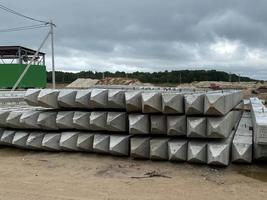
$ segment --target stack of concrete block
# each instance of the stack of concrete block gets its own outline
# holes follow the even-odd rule
[[[126,88],[122,89],[91,88],[87,90],[73,90],[31,89],[26,92],[24,100],[32,107],[25,110],[15,109],[0,110],[0,125],[1,129],[0,145],[11,145],[22,148],[56,151],[81,151],[101,153],[122,156],[130,156],[134,158],[157,160],[167,160],[175,162],[185,162],[228,166],[230,158],[231,144],[241,113],[233,109],[242,101],[242,93],[238,91],[212,91],[208,92],[198,91],[194,92],[189,90],[167,91],[160,89],[151,90]]]

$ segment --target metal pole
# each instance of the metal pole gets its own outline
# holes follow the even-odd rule
[[[50,27],[51,41],[52,58],[52,85],[54,90],[56,88],[55,73],[55,69],[54,54],[54,37],[53,26],[55,26],[52,21],[51,19],[50,23]]]

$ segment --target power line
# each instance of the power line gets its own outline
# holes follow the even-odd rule
[[[42,20],[41,20],[30,17],[20,13],[7,7],[0,3],[0,9],[5,10],[5,11],[21,17],[34,21],[43,23],[48,24],[50,23]]]
[[[4,33],[5,32],[10,32],[21,31],[33,29],[37,29],[40,28],[49,26],[45,24],[40,24],[38,25],[33,25],[27,26],[17,27],[5,29],[0,29],[0,32]]]

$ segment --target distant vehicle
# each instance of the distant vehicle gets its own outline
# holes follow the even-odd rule
[[[214,83],[211,83],[209,87],[210,89],[217,90],[221,90],[222,88],[222,86],[218,84]]]

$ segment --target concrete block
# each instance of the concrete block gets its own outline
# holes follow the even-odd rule
[[[62,150],[71,151],[77,151],[79,150],[77,146],[77,143],[79,132],[62,132],[61,135],[59,145]]]
[[[31,132],[28,137],[26,143],[27,148],[37,150],[41,150],[42,148],[42,143],[45,133],[41,132]]]
[[[127,117],[129,117],[129,133],[132,134],[149,134],[150,128],[149,119],[149,115],[135,114],[131,114]]]
[[[185,115],[179,116],[173,115],[168,115],[167,118],[167,135],[174,136],[183,136],[187,134],[187,130],[186,126],[187,124],[186,117]]]
[[[183,162],[187,160],[187,140],[181,139],[173,139],[168,141],[168,153],[169,161],[178,162]]]
[[[154,138],[150,140],[150,159],[153,160],[168,160],[168,143],[169,139],[167,138]]]
[[[58,130],[57,123],[56,124],[57,112],[55,111],[43,111],[45,112],[41,112],[38,117],[37,121],[37,125],[42,129],[47,130]]]
[[[206,118],[204,117],[187,117],[187,137],[196,138],[202,138],[206,137]]]
[[[52,151],[60,151],[61,149],[59,144],[61,135],[61,133],[46,133],[43,138],[42,143],[42,149]]]
[[[108,90],[106,89],[93,89],[91,93],[90,100],[90,106],[93,108],[107,108],[108,106]]]
[[[109,89],[108,92],[108,108],[119,109],[124,109],[126,108],[125,103],[125,91],[121,90],[113,89]]]
[[[104,130],[102,131],[106,130],[107,114],[107,112],[103,112],[99,111],[100,112],[91,112],[90,118],[90,122],[89,120],[91,130]]]
[[[254,155],[253,159],[257,161],[262,161],[266,162],[267,160],[267,145],[265,145],[259,144],[254,141],[253,150],[253,157]]]
[[[11,111],[8,116],[6,120],[6,123],[8,127],[13,128],[20,129],[24,128],[20,122],[20,119],[23,113],[23,111],[21,110],[17,110],[15,111]]]
[[[228,166],[229,165],[230,155],[230,149],[231,145],[229,144],[232,142],[217,141],[215,142],[209,142],[208,145],[207,149],[208,153],[207,154],[208,159],[208,163],[209,165],[213,165]]]
[[[161,113],[162,111],[162,103],[161,94],[157,92],[144,92],[141,94],[142,100],[142,112],[145,113]]]
[[[131,157],[141,159],[149,159],[150,157],[150,138],[148,137],[132,137],[130,140],[130,144],[131,150],[130,155],[131,153]]]
[[[75,90],[69,90],[63,89],[65,90],[60,90],[58,97],[58,103],[60,107],[65,108],[76,108],[80,106],[76,103],[76,97],[77,91]]]
[[[72,129],[74,128],[73,119],[74,115],[74,111],[59,111],[57,115],[56,122],[58,128],[61,129]]]
[[[185,95],[184,104],[185,102],[185,111],[186,115],[196,115],[203,114],[204,108],[204,98],[203,94],[187,94],[189,95]]]
[[[84,108],[89,109],[91,108],[90,104],[90,100],[91,92],[93,90],[88,89],[90,90],[78,90],[76,96],[75,101],[79,108]]]
[[[25,94],[24,97],[25,102],[29,105],[32,106],[38,106],[38,96],[41,90],[39,89],[28,89]]]
[[[252,161],[252,150],[253,152],[252,145],[252,137],[242,136],[235,136],[233,141],[232,148],[232,154],[231,152],[232,158],[232,162],[239,163],[251,163]]]
[[[90,130],[90,118],[91,112],[77,111],[75,113],[74,111],[73,122],[74,128],[80,130]]]
[[[171,93],[167,92],[169,93],[162,93],[162,112],[166,114],[180,114],[184,113],[184,95],[180,93]]]
[[[23,131],[16,131],[12,141],[12,145],[13,145],[19,148],[27,148],[26,143],[27,140],[29,135],[29,132]]]
[[[188,142],[187,157],[187,161],[190,163],[206,164],[207,162],[207,143],[204,141],[199,141],[195,140],[197,141],[190,141]]]
[[[126,156],[130,155],[129,154],[130,145],[129,142],[130,136],[128,135],[112,135],[111,134],[110,139],[109,151],[111,155]]]
[[[7,127],[9,126],[6,124],[7,117],[9,116],[9,115],[11,111],[10,109],[0,109],[0,127],[4,128]]]
[[[141,91],[126,91],[125,94],[125,100],[126,108],[127,112],[142,112],[142,102]]]
[[[40,127],[37,122],[38,120],[39,115],[41,112],[42,111],[32,110],[27,110],[29,111],[24,111],[21,116],[19,122],[20,122],[20,126],[25,128],[28,129],[39,129]]]
[[[108,154],[109,152],[110,135],[102,134],[96,134],[94,135],[93,146],[93,150],[94,152],[99,153]]]
[[[58,109],[59,107],[58,100],[59,90],[46,89],[42,89],[39,94],[38,97],[38,105],[41,106],[51,108]]]
[[[12,142],[16,132],[13,130],[4,130],[2,133],[1,139],[0,140],[0,144],[3,145],[12,145]]]
[[[94,134],[92,133],[79,133],[78,136],[77,143],[76,145],[79,150],[89,152],[93,152],[93,146]]]
[[[127,125],[127,116],[125,112],[108,112],[107,115],[106,129],[109,131],[122,132],[126,132],[128,128]]]
[[[150,116],[151,132],[153,134],[165,134],[165,135],[167,134],[166,121],[166,116],[164,115],[152,115]]]

